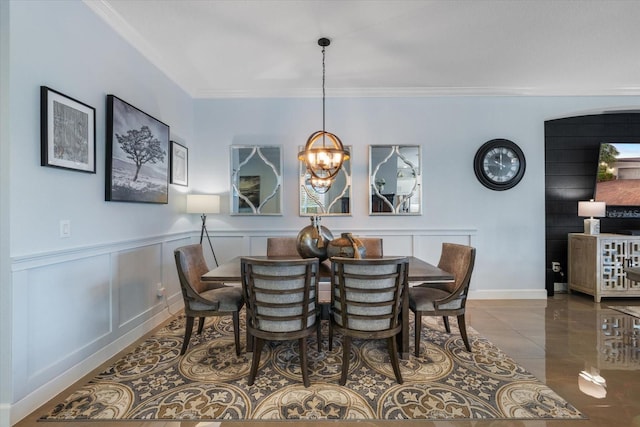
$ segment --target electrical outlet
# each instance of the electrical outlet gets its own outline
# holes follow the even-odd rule
[[[556,273],[560,272],[561,270],[560,262],[552,262],[552,271]]]
[[[164,297],[165,295],[165,289],[160,282],[159,284],[158,282],[157,287],[157,296],[160,297]]]

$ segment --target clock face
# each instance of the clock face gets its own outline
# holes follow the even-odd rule
[[[495,190],[505,190],[513,187],[521,180],[524,174],[525,166],[525,159],[523,153],[517,145],[511,141],[504,139],[494,139],[482,145],[475,155],[474,162],[474,170],[479,181],[488,188]]]

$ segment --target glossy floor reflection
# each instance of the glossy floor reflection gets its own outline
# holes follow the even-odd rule
[[[640,306],[640,299],[607,299],[595,304],[590,296],[560,294],[546,300],[468,301],[468,324],[491,341],[590,418],[577,421],[523,421],[519,420],[497,421],[383,421],[339,422],[340,426],[361,426],[480,427],[540,427],[547,426],[614,427],[627,426],[640,427],[640,319],[608,308],[612,306]],[[116,425],[120,427],[191,427],[260,426],[266,422],[177,422],[155,421],[136,422],[108,421],[82,422],[74,421],[73,427],[96,427],[102,425]],[[21,427],[56,427],[71,424],[68,422],[36,422],[37,418],[70,393],[66,390],[16,426]],[[298,425],[315,425],[333,423],[324,421],[289,421]]]

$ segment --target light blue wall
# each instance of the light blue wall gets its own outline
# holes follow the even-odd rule
[[[10,228],[9,193],[10,171],[10,144],[9,127],[10,123],[9,102],[9,39],[10,35],[9,2],[0,0],[0,237],[0,348],[3,354],[0,363],[0,426],[9,425],[10,413],[12,374],[11,376],[11,359],[5,356],[11,352],[12,325],[12,309],[11,305],[12,295],[10,268],[10,249],[9,240]]]
[[[544,159],[544,120],[596,109],[610,109],[640,104],[640,97],[432,97],[428,98],[327,98],[327,130],[337,134],[345,145],[352,145],[352,217],[325,217],[322,224],[330,229],[365,230],[369,232],[392,229],[476,229],[477,233],[473,240],[478,252],[471,293],[483,297],[530,297],[532,290],[544,295],[545,254]],[[318,99],[241,99],[237,100],[195,100],[195,160],[192,164],[192,181],[207,191],[228,194],[228,159],[224,154],[230,144],[282,144],[284,152],[283,200],[284,212],[282,217],[256,218],[219,216],[210,218],[212,227],[236,229],[271,227],[299,229],[308,224],[308,218],[298,216],[297,152],[310,134],[321,126],[321,105]],[[422,147],[423,169],[423,215],[406,217],[368,216],[368,148],[369,144],[417,144]],[[511,190],[499,192],[488,190],[477,181],[473,171],[473,157],[480,145],[493,138],[508,138],[519,144],[526,156],[527,168],[522,182]]]
[[[106,94],[113,94],[170,126],[172,139],[192,143],[193,105],[191,98],[111,29],[81,2],[73,1],[27,1],[11,2],[11,91],[12,137],[11,160],[12,167],[11,192],[12,229],[11,250],[13,256],[111,241],[117,241],[184,229],[191,226],[189,222],[182,223],[176,215],[185,203],[179,187],[171,186],[170,205],[104,202],[105,170],[105,142]],[[40,85],[44,85],[96,108],[97,171],[94,175],[40,166]],[[59,239],[59,222],[63,218],[71,221],[71,238]]]

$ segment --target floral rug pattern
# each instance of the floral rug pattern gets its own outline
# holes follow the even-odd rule
[[[341,335],[334,335],[333,351],[328,350],[328,327],[323,324],[323,343],[319,352],[315,336],[308,339],[308,355],[311,387],[305,388],[302,384],[297,342],[266,343],[261,356],[260,367],[254,385],[246,385],[252,357],[245,354],[236,357],[230,317],[209,318],[200,337],[195,330],[185,356],[179,356],[184,330],[184,316],[174,319],[120,360],[69,396],[40,420],[103,419],[126,420],[191,420],[390,419],[423,419],[427,420],[460,419],[584,419],[579,411],[526,371],[491,343],[470,329],[469,333],[473,352],[467,352],[452,320],[452,334],[447,334],[439,318],[424,318],[420,356],[400,361],[404,384],[397,384],[390,364],[385,341],[353,341],[347,385],[343,387],[338,384],[342,361]],[[245,334],[241,331],[243,349]]]

